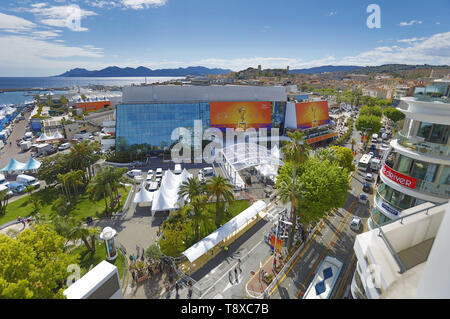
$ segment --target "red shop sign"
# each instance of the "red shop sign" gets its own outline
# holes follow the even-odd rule
[[[417,179],[402,174],[394,170],[393,170],[384,164],[382,169],[382,173],[388,178],[393,181],[403,186],[413,189],[415,189],[417,183]]]

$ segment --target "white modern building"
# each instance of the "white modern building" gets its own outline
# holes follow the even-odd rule
[[[436,205],[431,203],[426,203],[403,211],[404,217],[386,224],[376,229],[357,235],[354,246],[357,263],[351,286],[351,292],[354,299],[450,299],[450,275],[447,271],[450,267],[450,203]]]
[[[450,79],[444,79],[435,81],[433,86],[428,87],[416,93],[414,97],[404,97],[398,109],[404,113],[406,117],[402,130],[398,132],[396,138],[390,142],[390,150],[384,155],[380,172],[381,184],[376,191],[374,208],[369,219],[369,228],[373,229],[385,223],[402,217],[404,210],[426,202],[438,204],[447,202],[450,198],[450,141],[449,137],[450,129]]]

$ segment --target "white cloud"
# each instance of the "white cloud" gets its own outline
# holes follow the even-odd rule
[[[50,75],[57,70],[66,70],[71,64],[83,65],[87,61],[75,61],[75,59],[97,59],[103,57],[103,53],[97,48],[93,48],[70,46],[54,41],[48,41],[31,36],[13,35],[0,36],[0,46],[3,50],[0,50],[0,74],[4,74],[4,76],[17,76]]]
[[[397,25],[400,26],[410,26],[416,24],[422,24],[422,21],[411,20],[410,22],[402,22],[399,24]]]
[[[13,32],[17,32],[28,31],[36,27],[36,26],[37,25],[32,22],[16,16],[10,15],[5,14],[0,12],[0,30]]]
[[[95,12],[82,9],[77,5],[50,6],[46,3],[37,3],[30,6],[33,8],[26,10],[33,13],[38,17],[40,23],[51,26],[58,27],[66,27],[74,31],[87,31],[88,29],[84,27],[81,27],[81,20],[86,17],[98,15]]]
[[[32,34],[33,35],[37,38],[40,39],[46,39],[53,38],[61,36],[60,32],[62,32],[59,30],[55,30],[51,31],[33,31]]]
[[[337,14],[337,12],[335,11],[332,12],[331,13],[330,11],[329,16],[333,16]]]
[[[415,42],[422,41],[423,41],[428,38],[424,37],[418,38],[414,37],[413,38],[405,39],[401,39],[396,41],[402,43],[407,43],[411,44]]]
[[[145,9],[153,7],[158,7],[162,6],[166,4],[168,0],[119,0],[125,7],[137,10],[141,9]]]

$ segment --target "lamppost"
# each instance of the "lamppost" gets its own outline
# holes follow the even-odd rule
[[[277,221],[276,238],[275,236],[274,249],[273,266],[275,266],[275,262],[277,249],[276,250],[278,237],[280,222],[285,224],[288,225],[292,225],[292,223],[288,221],[284,220],[281,220],[282,216],[279,216]],[[281,247],[280,248],[281,250]]]

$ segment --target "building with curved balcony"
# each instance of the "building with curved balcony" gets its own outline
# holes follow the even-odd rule
[[[402,211],[426,202],[437,204],[447,202],[450,198],[450,91],[450,79],[436,80],[435,85],[424,88],[417,88],[414,97],[405,97],[401,99],[401,103],[397,109],[403,112],[406,116],[403,127],[397,134],[390,144],[390,149],[383,158],[383,163],[380,173],[381,184],[376,191],[374,204],[374,208],[369,219],[369,228],[373,229],[402,216]]]

